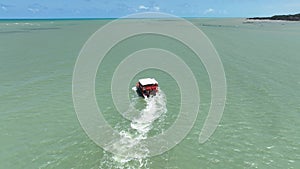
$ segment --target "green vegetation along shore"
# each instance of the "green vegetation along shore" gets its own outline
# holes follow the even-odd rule
[[[269,17],[258,17],[248,18],[246,19],[255,20],[277,20],[292,21],[300,21],[300,13],[292,15],[276,15]]]

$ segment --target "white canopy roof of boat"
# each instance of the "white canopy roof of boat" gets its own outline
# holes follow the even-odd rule
[[[139,83],[144,86],[145,85],[158,84],[158,82],[153,78],[146,78],[142,79],[139,79]]]

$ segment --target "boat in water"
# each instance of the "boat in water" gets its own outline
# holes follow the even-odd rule
[[[153,78],[146,78],[142,79],[138,79],[140,80],[136,83],[136,92],[137,92],[139,96],[146,98],[150,97],[151,96],[155,96],[158,91],[158,82]]]

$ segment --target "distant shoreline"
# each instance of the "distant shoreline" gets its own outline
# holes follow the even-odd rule
[[[300,21],[300,12],[299,14],[289,15],[276,15],[269,17],[259,17],[245,18],[249,21],[280,21],[278,22],[283,21]]]

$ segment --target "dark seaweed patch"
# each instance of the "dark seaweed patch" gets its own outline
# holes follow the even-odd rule
[[[62,29],[58,27],[47,27],[45,28],[24,28],[21,30],[28,30],[35,31],[38,30],[36,31],[41,30],[53,30]]]
[[[14,31],[0,31],[0,34],[7,34],[20,33],[26,33],[30,31],[24,31],[26,30],[20,31],[22,30],[18,30]]]

